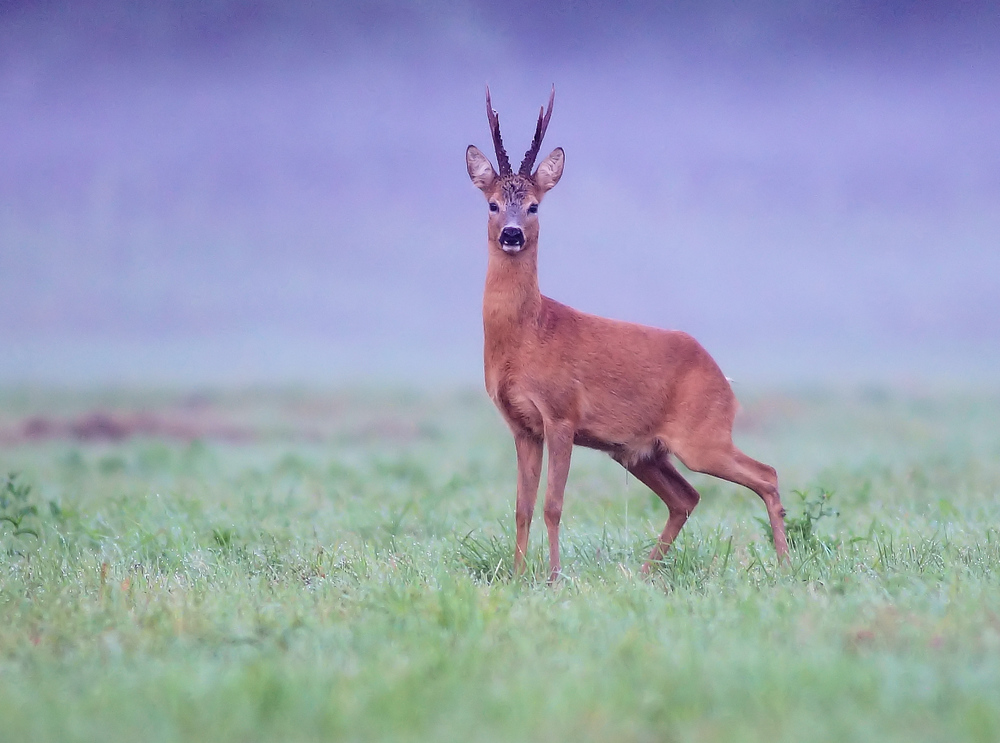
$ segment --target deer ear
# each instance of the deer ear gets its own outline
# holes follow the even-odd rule
[[[535,172],[533,179],[542,192],[546,192],[556,185],[560,179],[563,171],[564,163],[564,150],[560,147],[552,151],[539,165]]]
[[[479,189],[484,191],[491,187],[496,178],[496,174],[491,164],[486,156],[474,146],[470,145],[467,149],[466,156],[467,167],[469,175],[474,185]]]

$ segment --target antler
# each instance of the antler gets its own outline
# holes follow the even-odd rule
[[[552,109],[554,98],[554,84],[548,102],[547,111],[541,108],[534,136],[531,145],[525,155],[519,169],[519,174],[525,176],[530,176],[536,159],[552,113]]]
[[[512,173],[512,169],[502,141],[497,113],[492,108],[489,89],[487,85],[486,92],[486,108],[492,134],[499,170],[499,175],[504,176]]]

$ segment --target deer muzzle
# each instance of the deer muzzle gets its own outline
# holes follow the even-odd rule
[[[523,248],[525,241],[524,233],[520,227],[507,226],[503,228],[500,234],[499,241],[501,248],[508,253],[514,253],[518,252]]]

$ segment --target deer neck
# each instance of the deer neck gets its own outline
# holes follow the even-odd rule
[[[529,332],[536,326],[541,307],[541,299],[537,275],[537,251],[535,245],[527,245],[522,253],[512,256],[503,253],[498,245],[490,247],[483,303],[484,328],[487,346],[500,347],[518,343],[525,332]]]

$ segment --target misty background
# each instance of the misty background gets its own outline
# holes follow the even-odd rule
[[[992,3],[843,2],[703,3],[473,2],[290,3],[175,0],[156,3],[0,2],[0,383],[172,384],[396,382],[478,384],[481,377],[481,294],[486,262],[486,204],[465,173],[464,151],[471,142],[493,156],[483,100],[488,82],[511,159],[518,163],[553,82],[557,98],[541,156],[560,145],[568,155],[563,179],[541,207],[540,274],[542,292],[584,311],[692,332],[736,381],[765,384],[887,382],[995,384],[1000,377],[1000,10]]]

